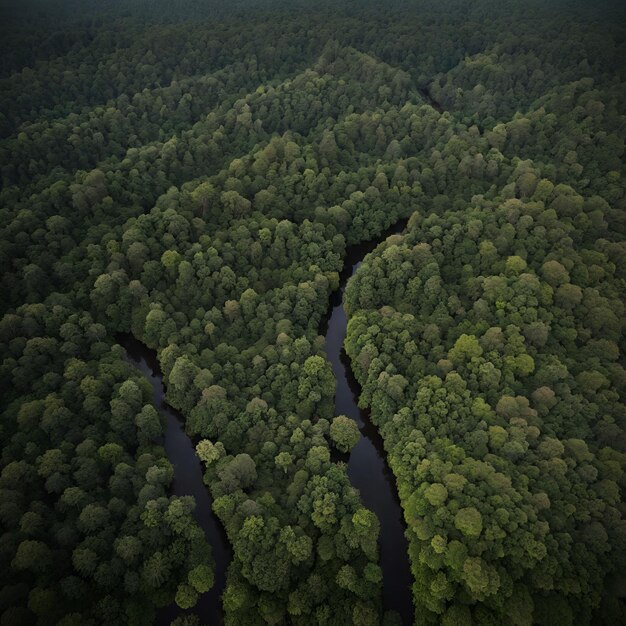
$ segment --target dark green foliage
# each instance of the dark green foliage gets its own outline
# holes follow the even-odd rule
[[[203,575],[202,563],[211,563],[210,549],[191,514],[195,505],[193,499],[168,497],[173,471],[156,439],[163,434],[162,422],[151,403],[151,387],[125,362],[121,348],[103,342],[107,332],[86,313],[78,314],[62,306],[26,305],[3,319],[1,341],[5,359],[2,367],[3,419],[2,489],[3,561],[11,566],[4,571],[3,585],[14,585],[13,608],[4,607],[6,617],[22,603],[34,615],[56,622],[69,612],[75,621],[152,623],[156,607],[172,601],[179,581],[188,576],[194,581],[200,577],[202,589],[211,581],[211,570]],[[101,615],[104,604],[107,608],[106,618]]]
[[[330,427],[330,436],[337,448],[343,452],[349,452],[358,441],[360,437],[359,429],[355,421],[344,415],[341,415],[334,418]]]
[[[331,461],[331,445],[347,452],[359,438],[354,423],[333,415],[335,383],[319,332],[348,245],[375,238],[400,219],[410,217],[406,233],[388,238],[363,263],[345,291],[349,323],[346,350],[389,454],[409,532],[416,623],[544,625],[624,621],[623,574],[626,570],[624,390],[623,349],[625,233],[624,152],[624,15],[609,3],[463,2],[291,4],[168,2],[31,2],[4,20],[0,88],[0,203],[2,447],[0,485],[1,623],[151,623],[159,606],[191,607],[215,583],[211,552],[192,516],[194,499],[170,496],[173,471],[159,442],[164,428],[146,381],[126,363],[113,335],[129,331],[158,352],[170,403],[182,412],[233,551],[223,602],[226,624],[396,624],[396,615],[382,611],[377,516],[365,509],[342,464]],[[175,623],[198,623],[186,614]]]

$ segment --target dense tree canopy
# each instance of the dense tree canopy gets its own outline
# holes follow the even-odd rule
[[[173,496],[173,468],[163,449],[164,421],[146,378],[129,365],[115,335],[129,332],[157,352],[170,404],[181,412],[233,554],[222,599],[226,625],[396,625],[398,617],[383,607],[377,517],[363,505],[341,459],[360,439],[356,423],[334,411],[335,380],[320,331],[349,246],[376,238],[401,219],[409,219],[405,232],[388,237],[364,261],[346,287],[347,352],[395,476],[410,543],[415,624],[617,624],[623,622],[626,561],[624,309],[625,216],[624,12],[617,2],[460,1],[314,3],[117,2],[28,0],[24,6],[3,2],[0,74],[0,262],[2,266],[0,520],[0,624],[149,624],[162,606],[190,609],[216,584],[212,551],[194,515],[194,498]],[[199,623],[187,612],[175,624]]]

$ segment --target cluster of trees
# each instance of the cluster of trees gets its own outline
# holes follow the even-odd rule
[[[19,133],[6,139],[1,155],[3,163],[3,185],[19,184],[22,188],[27,184],[35,188],[46,187],[46,176],[53,168],[56,181],[62,171],[91,170],[101,161],[109,159],[121,160],[129,148],[137,148],[154,141],[165,140],[202,119],[219,104],[224,109],[230,108],[241,90],[249,91],[270,81],[267,70],[263,65],[263,57],[257,55],[227,65],[216,72],[173,81],[167,86],[141,90],[130,97],[125,93],[103,104],[79,113],[73,112],[63,118],[38,120],[21,126]]]
[[[1,387],[3,402],[0,524],[2,528],[2,586],[3,624],[23,624],[38,621],[69,624],[102,623],[153,624],[156,608],[176,601],[185,608],[214,583],[211,549],[192,515],[195,504],[192,498],[168,496],[174,472],[160,444],[164,429],[163,420],[152,403],[152,387],[125,360],[122,348],[110,344],[105,326],[61,303],[25,305],[4,317],[0,325],[0,348],[2,352]]]
[[[52,290],[66,290],[73,287],[89,268],[89,246],[100,241],[104,232],[109,232],[112,226],[151,208],[159,197],[174,185],[179,185],[212,171],[218,171],[229,162],[236,175],[237,160],[233,158],[268,142],[274,133],[283,131],[291,125],[304,133],[328,124],[328,116],[340,117],[347,111],[374,108],[392,99],[399,104],[407,97],[406,76],[379,63],[376,72],[369,70],[361,75],[374,87],[374,93],[365,90],[362,82],[350,82],[346,65],[366,67],[366,56],[353,50],[346,50],[338,61],[335,45],[330,45],[313,69],[307,70],[276,87],[260,88],[232,104],[228,102],[189,129],[162,142],[151,142],[140,148],[130,148],[122,159],[109,158],[89,173],[81,170],[67,177],[57,172],[48,177],[50,184],[35,193],[27,186],[21,193],[16,187],[7,187],[0,196],[3,202],[2,259],[7,270],[2,277],[3,287],[16,304],[22,301],[36,301]],[[336,152],[336,142],[329,132],[318,139],[320,153],[332,159]],[[230,200],[234,213],[244,211],[248,203],[237,202],[236,189],[227,188],[226,202]],[[211,198],[206,194],[197,204],[205,207]],[[359,105],[352,105],[358,94],[363,94]],[[290,161],[296,156],[289,150],[285,158]],[[273,198],[264,193],[266,204]],[[224,180],[223,185],[232,185],[232,181]]]
[[[626,374],[619,360],[623,340],[624,286],[621,270],[626,249],[623,239],[624,186],[620,183],[625,129],[605,88],[588,79],[557,88],[534,105],[537,109],[485,132],[486,145],[476,142],[476,157],[499,151],[496,184],[470,197],[449,178],[445,196],[436,198],[435,212],[419,210],[410,218],[406,236],[393,235],[368,258],[347,286],[345,306],[350,317],[346,347],[362,389],[361,401],[380,428],[398,485],[411,540],[417,623],[588,623],[597,618],[612,623],[625,619],[619,591],[626,560],[626,526],[621,495],[625,485],[626,438],[623,406]]]
[[[602,41],[594,31],[577,21],[570,21],[563,24],[559,36],[546,39],[544,32],[526,31],[496,43],[493,47],[465,57],[458,65],[449,71],[436,76],[429,88],[432,95],[444,108],[456,111],[465,123],[476,123],[485,128],[491,128],[499,122],[507,121],[517,113],[528,109],[544,96],[553,90],[584,78],[588,79],[592,77],[606,84],[614,83],[613,65],[623,52],[619,42],[621,25],[606,23],[608,41]],[[610,106],[610,99],[604,98],[604,102]]]
[[[2,394],[1,512],[3,569],[0,609],[1,623],[150,623],[156,608],[175,601],[186,610],[214,583],[211,551],[193,518],[194,499],[168,496],[173,474],[162,447],[163,420],[150,401],[150,387],[125,361],[114,333],[130,332],[158,352],[170,403],[181,411],[233,550],[223,602],[226,624],[397,624],[399,618],[382,607],[377,518],[363,506],[341,463],[332,462],[331,447],[347,453],[360,436],[350,419],[333,415],[335,384],[319,331],[348,246],[376,237],[399,219],[411,217],[406,235],[394,235],[367,259],[347,288],[345,306],[350,318],[346,347],[396,476],[411,542],[416,623],[551,624],[624,619],[619,593],[626,549],[621,490],[626,486],[621,347],[623,342],[624,118],[620,106],[623,29],[581,9],[567,13],[537,4],[539,22],[516,2],[422,2],[419,8],[334,3],[310,8],[252,7],[209,20],[201,2],[161,3],[149,19],[137,3],[112,4],[105,16],[89,2],[73,18],[33,1],[31,34],[10,40],[14,48],[1,67],[0,219]]]
[[[359,270],[347,288],[347,305],[351,314],[346,347],[363,390],[361,401],[372,408],[373,420],[380,426],[398,484],[414,546],[415,603],[429,612],[462,623],[488,618],[526,623],[579,623],[590,620],[593,607],[600,605],[604,576],[623,571],[626,535],[619,495],[624,483],[623,395],[626,375],[618,361],[623,312],[623,287],[616,267],[625,250],[623,243],[601,239],[593,246],[596,228],[569,224],[539,200],[486,200],[469,209],[425,217],[417,213],[410,219],[408,235],[391,237]]]

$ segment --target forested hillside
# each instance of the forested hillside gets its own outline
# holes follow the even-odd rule
[[[323,333],[331,295],[339,286],[347,247],[377,238],[402,219],[406,229],[380,242],[347,283],[344,302],[349,321],[345,348],[361,391],[359,402],[382,437],[403,513],[411,565],[413,624],[541,626],[626,623],[626,433],[624,349],[626,234],[626,11],[620,2],[480,0],[304,3],[257,2],[28,0],[22,3],[0,1],[0,257],[1,275],[0,365],[0,626],[163,623],[163,607],[179,606],[178,626],[208,623],[195,604],[215,583],[215,560],[191,496],[174,496],[174,468],[165,452],[165,422],[146,379],[129,363],[117,337],[128,332],[157,353],[170,404],[184,416],[216,514],[233,549],[221,602],[225,625],[399,626],[403,618],[383,603],[377,516],[365,507],[346,470],[347,452],[360,436],[346,417],[334,415],[335,382]]]

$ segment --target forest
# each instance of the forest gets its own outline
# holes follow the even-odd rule
[[[175,626],[561,626],[626,625],[626,5],[618,0],[294,0],[21,0],[0,2],[0,626],[100,626],[171,624]],[[385,519],[364,503],[388,488],[399,512],[401,544],[411,583],[394,590],[384,553]],[[337,410],[345,402],[330,355],[328,324],[334,297],[345,314],[343,351],[365,427]],[[390,484],[356,487],[350,460],[363,438],[376,436]],[[189,461],[204,481],[202,499],[186,488],[170,436],[177,422],[196,455]],[[152,379],[131,357],[131,343],[153,357]],[[407,601],[409,615],[388,602],[390,592]],[[223,547],[206,527],[210,517],[223,535]]]

